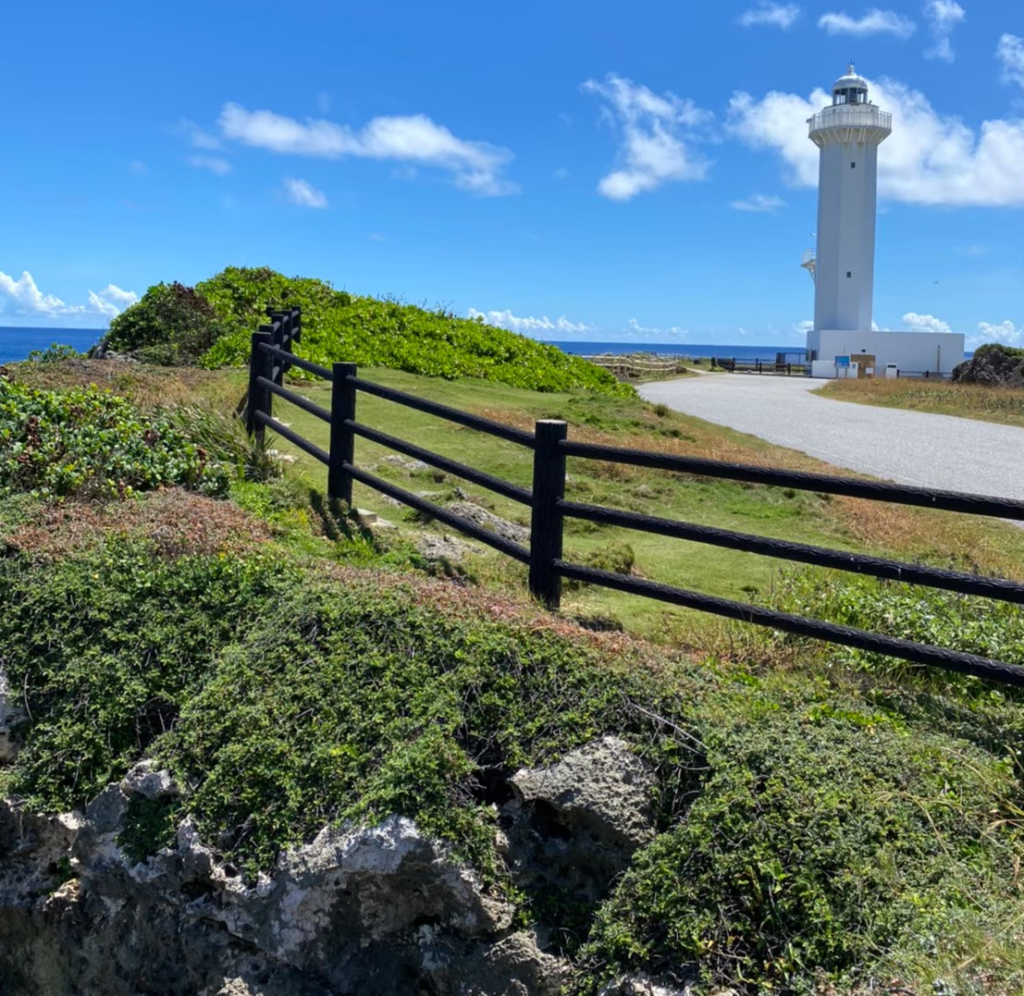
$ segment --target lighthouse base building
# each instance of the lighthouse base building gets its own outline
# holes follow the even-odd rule
[[[963,360],[964,336],[960,334],[875,331],[872,318],[878,148],[892,131],[892,116],[868,100],[868,85],[851,64],[833,86],[833,102],[808,119],[808,136],[819,149],[817,249],[806,252],[802,264],[815,282],[814,323],[806,339],[813,377],[907,376],[946,376]]]
[[[964,361],[964,334],[878,330],[810,330],[807,335],[807,353],[813,377],[841,378],[878,377],[948,377],[956,366]]]

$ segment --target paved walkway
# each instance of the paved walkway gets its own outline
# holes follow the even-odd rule
[[[824,382],[807,378],[723,374],[714,376],[644,384],[638,390],[647,400],[802,452],[836,465],[899,483],[1024,500],[1024,429],[956,417],[836,401],[810,393]]]

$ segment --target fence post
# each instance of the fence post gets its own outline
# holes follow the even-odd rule
[[[562,557],[563,531],[563,516],[557,504],[564,498],[566,457],[558,444],[567,437],[567,423],[559,420],[540,420],[535,423],[535,443],[532,494],[532,508],[530,542],[529,583],[531,593],[550,609],[556,610],[560,607],[561,578],[554,569],[554,561]]]
[[[251,341],[250,371],[247,412],[247,430],[250,435],[254,435],[261,445],[265,435],[265,427],[256,420],[256,412],[261,411],[269,416],[271,412],[272,398],[271,392],[258,384],[257,380],[260,376],[269,379],[272,372],[273,358],[258,347],[262,344],[273,345],[273,335],[268,326],[260,326],[260,330],[252,334]]]
[[[284,347],[287,330],[287,313],[277,309],[268,308],[267,313],[272,323],[268,326],[272,332],[274,346],[280,348]],[[283,386],[283,377],[285,365],[281,360],[279,374],[272,379],[277,386]],[[273,358],[275,363],[279,362],[277,358]]]
[[[354,434],[351,428],[345,425],[346,420],[354,421],[356,416],[356,398],[357,390],[349,378],[357,376],[357,365],[352,363],[334,363],[332,367],[333,377],[331,407],[330,445],[328,475],[328,497],[352,505],[352,478],[343,465],[354,463]]]

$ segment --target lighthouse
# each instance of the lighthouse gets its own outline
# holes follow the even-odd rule
[[[872,320],[878,148],[892,131],[892,116],[869,101],[867,84],[851,64],[832,87],[832,102],[808,119],[809,138],[819,149],[819,172],[816,250],[807,250],[801,264],[814,279],[814,321],[807,335],[807,354],[813,377],[948,376],[964,356],[964,335],[957,333],[876,330]]]
[[[803,265],[811,271],[815,284],[814,330],[871,330],[872,313],[878,146],[891,134],[891,115],[869,101],[867,84],[851,63],[832,88],[832,103],[808,119],[810,140],[819,147],[817,250],[813,257],[806,257]]]

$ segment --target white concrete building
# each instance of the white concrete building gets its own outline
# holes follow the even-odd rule
[[[963,358],[964,336],[956,334],[876,331],[872,319],[878,147],[892,132],[892,116],[869,101],[867,84],[851,65],[833,86],[833,103],[809,118],[809,138],[820,148],[818,201],[817,250],[805,253],[802,265],[809,271],[815,282],[814,323],[806,342],[814,376],[842,376],[841,371],[854,371],[853,376],[884,376],[893,363],[903,374],[948,374]]]

